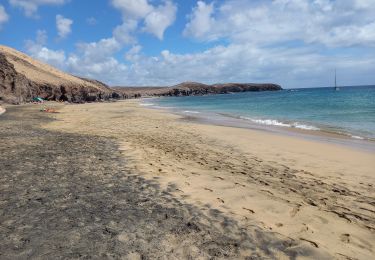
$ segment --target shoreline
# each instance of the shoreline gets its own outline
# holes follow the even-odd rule
[[[375,140],[364,138],[349,134],[330,131],[327,131],[323,129],[315,130],[305,129],[301,129],[293,127],[286,127],[274,125],[268,125],[256,123],[238,116],[233,116],[228,114],[216,112],[196,111],[192,111],[180,108],[170,107],[165,107],[149,103],[143,103],[153,99],[157,99],[157,97],[148,98],[141,98],[138,103],[145,108],[148,108],[175,114],[193,122],[197,122],[203,124],[207,124],[219,126],[223,126],[260,131],[266,132],[274,134],[299,138],[314,141],[333,144],[369,152],[375,152]]]
[[[373,198],[375,197],[374,154],[342,146],[299,138],[274,134],[263,131],[197,123],[166,111],[146,108],[139,105],[139,99],[105,104],[87,104],[63,107],[58,114],[53,115],[57,120],[45,125],[45,129],[70,133],[101,136],[115,140],[125,161],[128,170],[158,184],[162,190],[167,191],[184,204],[197,206],[208,217],[213,216],[219,212],[232,221],[234,221],[249,234],[253,234],[255,228],[290,239],[297,245],[318,251],[309,257],[323,259],[317,253],[337,258],[347,258],[370,259],[374,254],[375,248],[367,242],[375,240],[375,209]],[[254,244],[259,243],[254,235]]]

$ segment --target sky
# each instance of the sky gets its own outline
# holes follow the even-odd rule
[[[171,85],[186,81],[196,81],[209,84],[223,82],[267,82],[280,84],[283,88],[316,87],[332,86],[334,82],[334,71],[337,70],[337,83],[342,86],[375,84],[375,0],[204,0],[200,1],[186,0],[0,0],[0,44],[9,46],[71,74],[100,80],[112,86],[160,86]]]

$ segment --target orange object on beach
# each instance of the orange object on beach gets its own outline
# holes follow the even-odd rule
[[[54,109],[50,108],[43,108],[39,111],[49,113],[60,113]]]

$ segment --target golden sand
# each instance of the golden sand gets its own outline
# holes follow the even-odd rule
[[[138,101],[125,101],[121,102],[101,104],[66,105],[58,114],[52,116],[59,119],[49,124],[45,128],[72,133],[91,134],[114,138],[122,151],[123,156],[127,158],[128,168],[146,178],[156,180],[176,197],[182,201],[199,207],[209,215],[214,208],[240,223],[243,228],[249,230],[256,226],[310,245],[339,259],[373,259],[375,255],[375,155],[371,153],[329,143],[324,143],[260,131],[194,123],[179,116],[161,111],[140,107]]]

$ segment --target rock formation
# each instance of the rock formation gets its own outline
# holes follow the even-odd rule
[[[147,96],[187,96],[196,95],[219,94],[224,94],[237,92],[254,91],[271,91],[282,90],[281,86],[274,84],[268,83],[264,84],[248,83],[232,83],[218,84],[208,85],[200,83],[194,82],[185,82],[174,86],[168,87],[114,87],[115,90],[130,98],[136,97]]]
[[[58,70],[50,66],[33,59],[30,57],[9,47],[0,46],[0,101],[16,104],[30,101],[35,97],[40,97],[49,100],[59,100],[73,102],[82,102],[103,100],[119,96],[114,91],[103,83],[98,81],[81,78],[76,77]]]

